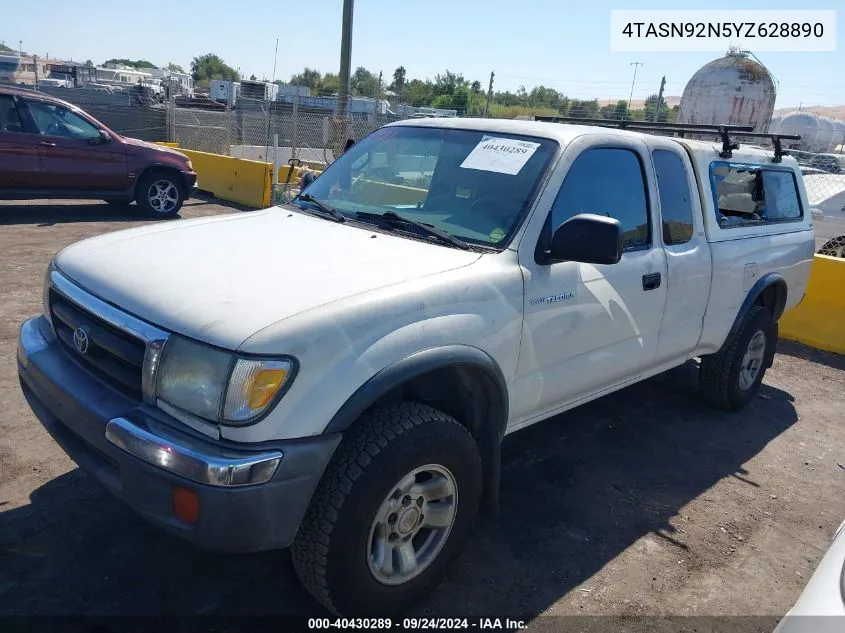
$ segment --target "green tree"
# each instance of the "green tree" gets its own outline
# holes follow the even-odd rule
[[[470,103],[470,97],[471,93],[467,87],[463,86],[456,89],[451,96],[451,108],[457,110],[458,115],[465,115],[469,113]]]
[[[441,94],[434,99],[431,104],[431,107],[436,108],[449,109],[453,109],[452,97],[451,95]]]
[[[610,120],[621,120],[627,117],[627,102],[620,100],[615,104],[610,104],[603,106],[600,110],[601,117]]]
[[[393,82],[392,87],[397,93],[399,102],[401,103],[403,91],[406,80],[406,70],[404,66],[401,66],[396,68],[393,74]]]
[[[91,59],[87,59],[84,63],[83,66],[88,67],[93,67],[94,65],[94,64]]]
[[[436,95],[452,95],[456,90],[458,88],[466,86],[467,82],[461,74],[454,73],[447,69],[443,75],[439,74],[435,76],[434,87],[434,91]]]
[[[0,43],[0,52],[13,52],[15,51],[11,48],[2,43]]]
[[[599,107],[597,99],[591,100],[584,100],[572,99],[568,112],[568,116],[576,117],[599,118]]]
[[[527,96],[528,105],[534,107],[544,107],[558,109],[561,101],[562,95],[552,88],[548,88],[541,85],[533,88]]]
[[[251,74],[249,78],[249,81],[257,81],[257,77],[255,74]]]
[[[358,95],[372,97],[377,96],[379,87],[377,76],[370,71],[363,67],[358,67],[353,74],[350,82],[353,92]]]
[[[644,102],[643,114],[645,119],[653,122],[656,110],[658,114],[657,120],[660,122],[667,122],[670,116],[670,110],[667,105],[665,100],[661,96],[659,107],[657,103],[658,98],[656,94],[652,94]]]
[[[167,70],[171,72],[180,73],[184,74],[185,72],[182,66],[178,64],[172,63],[174,62],[169,62],[166,67]]]
[[[339,93],[339,87],[340,79],[338,73],[327,73],[323,75],[322,80],[317,92],[314,94],[320,94],[331,95]]]
[[[153,68],[157,67],[152,63],[147,60],[132,60],[120,58],[114,58],[106,61],[104,64],[120,64],[131,67],[137,69]]]
[[[308,87],[312,94],[318,94],[322,87],[322,76],[320,71],[306,67],[301,73],[293,75],[289,83],[292,85]]]
[[[413,79],[406,83],[404,89],[404,102],[410,105],[418,107],[431,105],[434,98],[434,85],[429,81],[423,81],[419,79]]]
[[[240,76],[238,72],[226,64],[218,55],[211,53],[207,53],[199,56],[194,57],[191,63],[191,73],[195,81],[209,81],[213,79],[221,79],[233,81],[240,81]]]
[[[472,82],[470,89],[473,94],[477,94],[481,92],[481,83],[477,80]]]

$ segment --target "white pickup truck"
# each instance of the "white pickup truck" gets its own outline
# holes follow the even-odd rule
[[[434,586],[470,531],[478,510],[497,513],[501,446],[504,435],[689,361],[700,358],[700,386],[708,402],[737,410],[753,399],[775,352],[778,317],[803,298],[813,255],[813,223],[797,162],[768,150],[612,129],[546,122],[428,118],[383,126],[351,147],[290,204],[261,211],[163,223],[103,235],[66,247],[51,261],[44,288],[44,314],[21,325],[17,362],[23,391],[39,420],[74,460],[148,520],[179,536],[212,549],[245,552],[292,546],[295,568],[304,585],[323,605],[340,614],[389,614],[405,610]]]

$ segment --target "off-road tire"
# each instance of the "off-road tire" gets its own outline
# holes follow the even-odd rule
[[[766,348],[764,359],[770,358],[777,340],[778,328],[769,309],[755,304],[748,310],[734,333],[718,353],[701,357],[699,380],[699,388],[704,399],[713,406],[731,411],[743,408],[756,396],[767,368],[765,360],[751,386],[747,391],[740,388],[739,375],[743,358],[750,341],[758,331],[763,331],[766,337]]]
[[[184,184],[179,176],[171,171],[157,169],[146,174],[138,181],[135,199],[139,210],[142,214],[159,219],[168,219],[177,216],[185,200]],[[177,200],[174,206],[166,211],[157,210],[151,204],[149,198],[149,190],[156,181],[168,182],[174,187],[177,194]]]
[[[372,410],[364,414],[345,435],[315,492],[292,547],[293,562],[298,577],[311,595],[332,612],[346,616],[386,616],[403,612],[423,599],[437,584],[450,560],[460,550],[477,514],[482,488],[481,462],[475,441],[468,431],[450,416],[422,404],[405,402]],[[444,466],[453,474],[457,490],[457,513],[446,541],[436,558],[417,576],[400,585],[385,585],[376,580],[369,567],[370,531],[375,514],[392,487],[412,469],[432,463]]]

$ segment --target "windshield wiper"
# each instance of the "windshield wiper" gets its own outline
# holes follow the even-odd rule
[[[308,193],[296,195],[295,200],[302,200],[312,204],[323,213],[327,215],[336,222],[345,222],[347,218],[340,212],[331,206]]]
[[[382,214],[360,211],[355,213],[358,218],[376,220],[381,220],[392,226],[405,225],[409,225],[418,229],[428,236],[437,238],[441,241],[462,249],[467,250],[471,248],[469,244],[449,233],[436,228],[428,224],[422,223],[400,215],[393,211],[388,211]]]

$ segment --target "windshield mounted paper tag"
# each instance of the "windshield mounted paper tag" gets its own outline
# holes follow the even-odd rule
[[[497,137],[485,136],[460,165],[461,168],[475,169],[512,175],[516,175],[540,146],[540,143]]]

